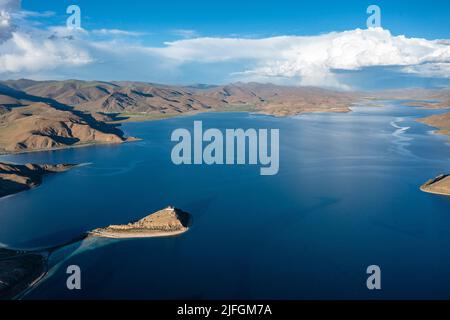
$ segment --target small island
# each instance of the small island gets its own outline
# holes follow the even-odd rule
[[[26,291],[38,283],[48,273],[48,260],[52,252],[84,240],[89,237],[121,239],[134,238],[161,237],[175,236],[183,233],[187,231],[191,222],[190,214],[179,209],[169,206],[133,223],[122,225],[112,225],[105,228],[96,229],[73,240],[64,244],[36,251],[30,251],[6,248],[0,247],[0,299],[8,299],[17,298],[24,294]]]
[[[450,174],[442,174],[434,178],[429,180],[419,188],[422,190],[422,191],[435,194],[442,195],[450,196]]]
[[[135,238],[158,237],[173,236],[181,234],[188,230],[190,222],[190,215],[182,210],[170,206],[166,208],[149,215],[135,222],[122,225],[111,225],[105,228],[98,228],[88,233],[89,236],[109,238]]]

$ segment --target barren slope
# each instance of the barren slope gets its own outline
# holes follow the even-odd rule
[[[4,196],[30,189],[39,185],[42,181],[42,177],[46,174],[66,171],[75,165],[41,165],[31,164],[19,165],[4,163],[0,163],[0,198]]]
[[[3,85],[23,91],[31,95],[53,99],[61,103],[73,106],[80,110],[84,110],[111,113],[134,113],[168,115],[206,111],[248,110],[282,116],[314,111],[333,112],[344,112],[349,111],[349,107],[359,96],[355,94],[308,87],[286,87],[269,84],[239,83],[221,86],[170,86],[136,82],[115,82],[81,81],[76,80],[33,82],[28,80],[4,81]]]
[[[418,119],[417,121],[439,129],[436,133],[450,135],[450,112],[448,113],[430,116],[425,118]]]
[[[71,107],[46,98],[37,97],[12,88],[0,86],[0,153],[5,153],[31,151],[44,150],[97,143],[120,143],[126,141],[121,130],[114,125],[103,123],[104,115],[90,114],[75,110]]]

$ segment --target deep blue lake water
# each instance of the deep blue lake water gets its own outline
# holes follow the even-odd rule
[[[380,298],[450,298],[450,198],[421,192],[418,187],[427,180],[450,169],[450,146],[446,145],[450,138],[431,134],[431,128],[417,122],[413,119],[438,112],[396,105],[386,102],[386,107],[355,107],[353,112],[345,114],[309,114],[285,119],[245,113],[214,113],[150,122],[124,124],[123,128],[129,135],[140,137],[142,141],[113,146],[99,146],[1,157],[6,161],[45,163],[87,163],[66,173],[47,176],[40,187],[0,200],[0,243],[17,248],[32,248],[58,245],[94,228],[133,221],[169,205],[174,205],[193,214],[193,225],[188,232],[178,237],[125,240],[99,240],[90,246],[92,250],[80,248],[67,259],[59,260],[46,280],[40,283],[26,298],[138,298],[227,299]],[[274,176],[260,176],[258,166],[174,166],[171,161],[171,131],[177,128],[192,128],[194,120],[202,120],[204,128],[272,128],[280,130],[280,172]],[[66,287],[66,267],[72,264],[80,265],[82,272],[82,291],[69,291]],[[373,264],[381,266],[382,291],[369,291],[366,287],[366,267]]]

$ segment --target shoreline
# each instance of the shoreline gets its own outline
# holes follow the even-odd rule
[[[329,113],[351,113],[353,105],[348,107],[348,110],[328,110],[306,111],[292,114],[280,115],[268,113],[261,111],[239,110],[220,110],[204,111],[183,113],[178,115],[174,114],[167,117],[159,118],[154,118],[136,119],[132,120],[128,119],[116,121],[111,121],[106,123],[115,124],[138,123],[147,122],[162,121],[171,119],[196,116],[196,115],[216,113],[218,114],[237,113],[246,113],[254,115],[259,115],[276,118],[286,118],[298,116],[303,114],[322,113],[324,114]],[[119,146],[125,143],[129,143],[143,141],[143,138],[133,137],[127,137],[124,141],[118,142],[90,142],[58,147],[17,151],[8,152],[0,151],[0,156],[18,155],[25,154],[44,152],[66,150],[99,146]]]
[[[48,259],[43,253],[31,251],[23,251],[5,248],[0,248],[0,300],[5,299],[19,299],[44,278],[48,271]],[[16,271],[14,273],[10,272],[11,267]]]
[[[142,141],[142,138],[128,137],[124,141],[120,142],[90,142],[77,144],[73,145],[42,149],[37,149],[20,151],[8,152],[0,151],[0,156],[16,155],[34,153],[44,152],[51,151],[68,150],[69,149],[84,148],[98,146],[109,146],[107,145],[115,146],[119,146],[125,143],[129,143],[133,142]]]
[[[422,185],[420,188],[420,190],[423,192],[436,195],[445,196],[450,197],[450,194],[436,191],[428,190],[424,189]]]
[[[178,118],[187,117],[191,117],[196,115],[216,113],[216,114],[239,113],[246,113],[256,115],[260,115],[277,118],[285,118],[297,116],[304,114],[319,113],[348,113],[353,112],[351,108],[355,105],[351,105],[347,107],[347,110],[339,109],[335,110],[331,109],[327,110],[308,111],[304,111],[296,113],[280,115],[262,111],[254,110],[216,110],[206,111],[204,110],[196,112],[188,112],[180,114],[172,114],[165,117],[160,117],[154,118],[142,116],[142,118],[136,117],[133,119],[129,118],[124,120],[112,121],[106,123],[114,124],[139,123],[146,122],[161,121]],[[138,140],[142,139],[137,138]]]
[[[420,186],[420,190],[424,192],[439,195],[446,196],[450,196],[450,174],[441,174],[436,177],[431,179],[430,179]]]
[[[123,120],[111,121],[104,122],[110,124],[139,123],[146,122],[161,121],[183,117],[191,117],[197,115],[215,113],[246,113],[256,115],[260,115],[277,118],[286,118],[298,116],[305,114],[321,114],[332,113],[343,114],[353,112],[352,107],[362,105],[360,106],[374,107],[366,97],[357,102],[353,102],[343,109],[340,107],[332,108],[324,110],[320,109],[314,110],[307,110],[290,114],[279,114],[267,112],[263,110],[258,110],[250,106],[248,110],[240,109],[217,109],[208,111],[204,110],[200,111],[187,112],[179,114],[169,114],[159,117],[159,116],[152,118],[152,115],[147,115],[143,113],[142,116],[131,117]],[[110,145],[115,146],[125,143],[141,141],[144,139],[134,137],[128,137],[120,142],[91,142],[59,147],[8,152],[0,151],[0,156],[27,154],[29,153],[40,152],[55,151],[96,146],[106,146]],[[421,107],[431,110],[443,110],[450,109],[450,107],[443,107],[430,109],[423,106]],[[389,100],[396,101],[399,99],[374,99],[376,100],[389,101]],[[448,134],[435,132],[435,134],[447,135]],[[384,105],[378,105],[375,107],[384,107]],[[409,106],[412,107],[420,107],[418,106]],[[408,107],[406,104],[402,106]],[[438,130],[440,128],[433,127]]]
[[[187,228],[183,230],[171,231],[158,231],[126,232],[120,232],[114,233],[110,232],[92,231],[87,233],[88,236],[95,237],[114,239],[138,239],[147,238],[168,237],[172,237],[180,235],[187,232],[190,228]]]
[[[430,116],[415,119],[416,121],[417,122],[428,126],[433,129],[431,134],[450,137],[450,112],[443,111],[443,112],[438,114],[434,114]],[[450,141],[446,143],[450,146]]]
[[[299,116],[303,114],[310,114],[319,113],[323,114],[328,113],[349,113],[353,112],[352,106],[364,106],[371,107],[372,100],[362,99],[358,102],[354,102],[347,106],[347,110],[334,110],[332,109],[312,111],[306,111],[293,114],[276,114],[259,110],[252,111],[254,108],[250,106],[246,106],[247,110],[243,109],[239,110],[238,108],[234,109],[224,110],[197,111],[178,114],[171,114],[166,117],[153,118],[135,119],[130,119],[130,118],[119,121],[113,121],[110,123],[137,123],[144,122],[161,121],[183,117],[191,117],[197,115],[215,113],[221,114],[234,113],[246,113],[252,115],[258,115],[275,118],[287,118]],[[118,146],[124,143],[141,141],[144,139],[132,137],[129,137],[120,142],[92,142],[46,149],[25,150],[14,152],[4,152],[0,151],[0,156],[10,156],[33,153],[58,151],[62,150],[80,148],[84,148],[98,146]],[[447,132],[442,132],[441,128],[434,126],[423,120],[427,118],[419,118],[414,121],[420,123],[434,129],[432,132],[433,135],[441,135],[449,137],[450,136]],[[0,196],[1,199],[12,196],[17,193],[31,189],[40,185],[40,183],[35,186]],[[416,104],[410,107],[418,107]],[[402,104],[403,107],[409,107],[406,105]],[[398,101],[395,99],[389,99],[393,101]],[[383,105],[377,106],[378,107],[385,107]],[[138,238],[143,236],[133,236]],[[438,108],[442,110],[447,108]],[[446,145],[450,145],[449,141]]]
[[[267,116],[277,118],[286,118],[298,116],[304,114],[349,113],[353,112],[352,107],[357,106],[362,106],[373,107],[375,106],[370,103],[372,100],[365,98],[350,104],[344,109],[341,107],[332,108],[324,110],[320,109],[314,110],[307,110],[290,114],[281,114],[266,112],[263,110],[258,110],[251,106],[247,109],[218,109],[207,111],[207,110],[188,112],[178,114],[154,115],[142,113],[142,115],[136,116],[132,116],[126,119],[113,121],[107,121],[104,123],[113,124],[135,123],[161,121],[183,117],[191,117],[197,115],[215,113],[244,113]],[[0,156],[32,153],[37,152],[56,151],[77,148],[81,148],[95,146],[120,145],[124,143],[139,141],[144,140],[136,137],[128,137],[120,142],[90,142],[58,147],[28,150],[8,152],[0,151]],[[402,106],[409,107],[416,107],[428,110],[450,110],[450,107],[439,107],[429,108],[424,105],[419,105],[420,100],[417,105],[412,105],[402,104]],[[388,101],[398,101],[399,99],[375,99],[373,100]],[[435,132],[435,134],[447,135],[448,134]],[[122,115],[126,117],[126,112],[125,114],[118,114],[119,118]],[[375,107],[384,107],[384,105],[376,105]],[[438,130],[440,128],[433,127]]]
[[[79,165],[76,164],[58,164],[54,165],[50,164],[35,164],[31,163],[21,164],[14,164],[7,162],[0,162],[0,199],[20,193],[37,187],[41,185],[45,176],[51,174],[65,172]]]

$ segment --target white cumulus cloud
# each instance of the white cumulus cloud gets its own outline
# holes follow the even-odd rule
[[[20,0],[0,0],[0,73],[36,72],[43,70],[52,70],[60,67],[77,66],[89,63],[93,61],[87,50],[80,46],[78,42],[66,38],[56,37],[51,37],[49,33],[44,31],[22,27],[15,21],[15,17],[19,22],[23,22],[24,11],[21,11],[21,4]],[[29,11],[26,15],[30,15]]]
[[[15,27],[12,21],[11,12],[17,11],[20,7],[20,1],[18,0],[0,0],[0,42],[1,44],[2,40],[9,36],[12,31],[13,31]]]
[[[275,77],[288,78],[299,78],[299,84],[306,85],[317,85],[340,86],[335,76],[335,70],[359,70],[366,67],[383,66],[404,66],[404,72],[419,72],[426,67],[418,67],[426,64],[428,69],[433,69],[433,75],[449,77],[450,49],[449,41],[435,40],[429,40],[418,38],[408,38],[404,36],[394,36],[387,30],[378,28],[363,30],[359,29],[342,32],[334,32],[317,36],[284,36],[259,39],[219,38],[199,38],[168,42],[165,47],[150,49],[155,53],[163,56],[179,64],[186,64],[192,62],[212,63],[236,60],[245,60],[253,62],[254,67],[234,73],[242,78],[259,79]]]
[[[146,46],[140,37],[150,34],[117,29],[71,30],[62,25],[50,27],[27,26],[26,18],[30,13],[25,14],[20,5],[20,0],[0,0],[0,75],[25,76],[29,74],[51,74],[58,77],[81,75],[91,79],[114,76],[123,79],[153,81],[162,77],[165,81],[177,82],[181,79],[199,82],[206,75],[213,74],[218,83],[225,80],[258,81],[347,88],[341,81],[340,71],[357,71],[372,67],[381,67],[415,77],[434,77],[446,79],[450,78],[450,39],[431,40],[395,35],[382,28],[360,29],[309,36],[280,36],[254,39],[234,37],[199,37],[195,31],[186,29],[171,30],[185,39],[164,43],[160,46]]]
[[[15,73],[23,71],[27,71],[36,72],[36,71],[54,69],[60,67],[83,65],[92,62],[92,58],[90,57],[89,53],[73,45],[67,40],[63,39],[59,40],[49,39],[34,39],[29,35],[17,32],[13,32],[12,37],[0,45],[0,71]]]

